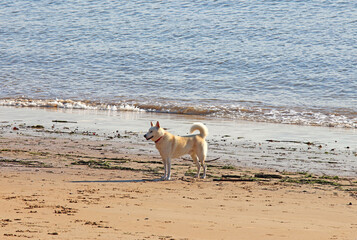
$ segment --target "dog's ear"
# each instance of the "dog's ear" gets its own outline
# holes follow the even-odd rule
[[[160,125],[158,121],[157,120],[156,127],[159,128],[160,128]]]
[[[152,122],[151,123],[151,127],[153,127],[154,126]]]

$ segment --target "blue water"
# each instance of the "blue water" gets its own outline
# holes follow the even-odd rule
[[[88,1],[41,0],[31,1],[0,1],[0,98],[3,105],[24,105],[18,98],[30,99],[38,105],[38,100],[69,99],[104,108],[127,105],[147,111],[172,112],[209,115],[215,117],[228,117],[251,120],[326,126],[357,127],[357,1],[304,1],[300,0],[284,1],[177,1],[112,1],[108,0]]]

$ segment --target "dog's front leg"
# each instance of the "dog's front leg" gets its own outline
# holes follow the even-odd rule
[[[171,158],[168,158],[166,161],[166,166],[167,164],[166,168],[167,172],[165,180],[170,180],[171,178]]]
[[[167,160],[166,158],[162,158],[163,163],[164,167],[164,174],[161,178],[161,180],[166,180],[167,174],[167,162],[166,164]]]

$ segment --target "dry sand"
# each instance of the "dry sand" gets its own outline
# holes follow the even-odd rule
[[[242,239],[320,239],[357,240],[357,179],[339,177],[317,176],[305,173],[269,172],[253,169],[227,166],[218,162],[211,162],[208,169],[209,177],[204,180],[194,179],[195,169],[191,162],[180,159],[173,162],[173,181],[161,181],[157,180],[163,173],[162,165],[153,144],[150,153],[130,143],[125,135],[117,141],[102,138],[94,139],[88,137],[68,135],[64,136],[52,135],[35,136],[30,130],[13,130],[11,125],[11,131],[3,130],[0,140],[0,239]],[[39,125],[38,131],[43,131]]]

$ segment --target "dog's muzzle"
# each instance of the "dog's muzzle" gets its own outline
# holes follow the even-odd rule
[[[149,137],[148,138],[146,134],[143,136],[147,139],[145,140],[149,140],[153,138],[153,136]]]

